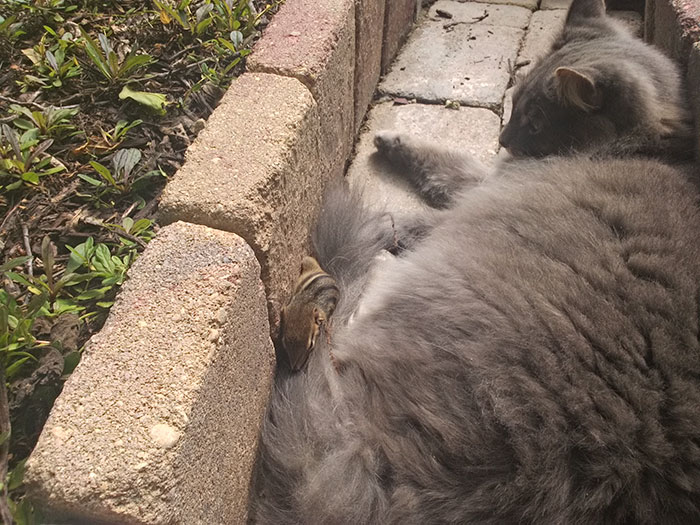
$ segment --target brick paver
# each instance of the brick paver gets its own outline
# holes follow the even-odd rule
[[[500,128],[500,118],[494,111],[481,108],[463,108],[459,110],[449,109],[440,105],[418,104],[397,105],[390,101],[375,104],[367,120],[368,131],[363,134],[357,146],[357,153],[348,173],[349,182],[354,185],[360,184],[365,187],[365,196],[374,203],[400,212],[420,208],[421,203],[397,172],[374,152],[373,137],[375,132],[381,130],[399,130],[429,140],[438,137],[445,146],[449,148],[462,150],[487,163],[493,159],[498,149],[498,136]]]
[[[443,102],[447,100],[458,100],[461,104],[477,107],[498,108],[510,78],[509,64],[515,61],[531,13],[528,9],[515,6],[441,0],[431,7],[428,17],[424,17],[400,53],[380,87],[380,92],[390,95],[412,98],[429,102]]]

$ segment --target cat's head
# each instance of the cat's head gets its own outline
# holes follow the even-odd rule
[[[607,17],[603,0],[574,0],[568,13],[563,31],[552,47],[550,54],[539,61],[514,88],[512,116],[500,135],[500,144],[515,156],[542,156],[594,150],[612,143],[624,144],[630,150],[642,150],[649,145],[663,149],[664,141],[678,133],[688,133],[687,116],[684,107],[680,80],[674,64],[660,53],[629,34]]]

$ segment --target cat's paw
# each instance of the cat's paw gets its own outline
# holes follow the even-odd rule
[[[378,151],[380,153],[390,158],[402,147],[403,141],[401,134],[391,131],[384,130],[377,132],[374,136],[374,144]]]

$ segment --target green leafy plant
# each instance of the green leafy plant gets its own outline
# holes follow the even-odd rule
[[[62,165],[51,166],[52,157],[44,153],[53,143],[53,139],[48,139],[38,143],[38,128],[32,128],[19,136],[16,131],[6,124],[2,124],[0,128],[0,189],[11,191],[20,188],[25,182],[34,185],[39,184],[40,178],[49,175],[60,172],[66,168]],[[7,179],[13,182],[7,183]]]
[[[3,360],[2,364],[6,378],[12,378],[25,362],[29,360],[37,360],[29,351],[41,346],[46,346],[46,342],[38,342],[32,333],[33,324],[36,318],[42,315],[41,310],[46,301],[46,297],[40,294],[34,297],[24,305],[20,303],[4,289],[0,288],[0,354]],[[18,275],[10,270],[30,260],[31,256],[17,257],[0,266],[0,272],[11,280],[16,280]]]
[[[63,23],[65,20],[61,13],[69,14],[77,9],[78,5],[73,4],[64,0],[42,0],[38,1],[32,0],[12,0],[13,3],[27,11],[27,13],[33,16],[42,16],[50,19],[57,23]]]
[[[122,194],[130,192],[131,186],[131,182],[130,178],[133,170],[141,158],[141,152],[137,149],[131,148],[129,149],[120,150],[112,157],[112,170],[97,161],[91,161],[90,164],[99,176],[100,180],[83,174],[78,174],[79,177],[96,188],[109,192]]]
[[[146,66],[154,61],[153,57],[148,54],[137,55],[133,51],[126,56],[123,60],[119,59],[110,42],[104,33],[98,34],[99,46],[90,35],[81,28],[80,29],[84,48],[88,56],[96,68],[105,79],[112,83],[132,78],[136,71]]]
[[[242,42],[244,34],[249,34],[255,26],[258,18],[255,13],[251,12],[251,6],[248,0],[210,0],[213,8],[211,14],[214,25],[218,30],[226,32],[237,32],[237,35],[231,35],[231,40],[234,41],[238,40]]]
[[[135,221],[130,217],[124,217],[121,224],[106,223],[105,226],[116,233],[118,235],[122,234],[121,238],[123,243],[128,247],[135,247],[136,243],[133,239],[139,239],[145,243],[149,242],[155,235],[153,228],[154,224],[152,220],[143,218]],[[128,237],[124,237],[125,233]]]
[[[97,307],[108,308],[113,305],[114,294],[124,281],[126,277],[126,272],[137,255],[135,250],[129,250],[126,254],[121,256],[113,254],[107,244],[96,243],[91,236],[84,242],[74,247],[66,246],[71,255],[66,265],[66,273],[75,274],[72,281],[73,300],[79,303],[93,302]],[[96,311],[88,315],[96,315]]]
[[[100,162],[92,161],[90,163],[99,178],[83,174],[77,174],[80,178],[92,186],[97,191],[90,196],[101,200],[106,195],[114,194],[119,195],[125,195],[134,191],[139,191],[144,183],[150,178],[165,175],[160,169],[150,171],[138,177],[134,177],[134,169],[141,159],[141,152],[137,149],[131,148],[117,151],[112,158],[112,165],[111,170]]]
[[[159,14],[161,22],[165,25],[169,25],[173,22],[184,30],[198,36],[204,34],[209,27],[213,22],[212,18],[208,16],[214,7],[208,1],[201,5],[193,14],[191,8],[192,0],[180,0],[176,5],[171,5],[166,1],[152,0]]]
[[[45,89],[58,88],[62,87],[65,81],[80,74],[81,68],[75,56],[69,56],[66,45],[56,44],[49,47],[44,37],[34,48],[23,49],[22,53],[30,60],[34,67],[35,75],[26,74],[21,82],[22,91],[26,91],[31,87],[37,85]]]
[[[50,107],[42,111],[33,111],[23,106],[12,104],[10,110],[19,116],[12,121],[15,126],[24,131],[28,131],[34,128],[38,129],[39,136],[45,138],[52,138],[59,139],[77,133],[77,128],[70,123],[71,118],[75,116],[79,110],[71,108],[60,108]]]
[[[93,152],[107,152],[116,149],[126,138],[130,130],[142,124],[142,120],[138,119],[130,122],[126,120],[119,120],[115,126],[107,131],[99,126],[100,137],[93,136],[88,138],[84,144],[74,149],[73,153],[77,155],[86,150]]]
[[[54,317],[67,312],[81,312],[83,308],[69,301],[60,301],[59,298],[66,287],[77,284],[83,280],[80,276],[71,272],[64,272],[60,277],[56,274],[55,257],[56,248],[47,236],[43,238],[41,249],[41,257],[44,273],[38,277],[12,272],[6,272],[6,277],[25,288],[30,293],[37,297],[42,297],[45,303],[40,306],[42,315],[49,317]]]
[[[8,279],[21,287],[31,298],[26,304],[21,304],[5,290],[0,289],[0,328],[10,327],[9,334],[0,333],[0,351],[21,351],[26,353],[35,348],[48,345],[49,341],[37,341],[32,334],[32,324],[37,317],[54,318],[66,313],[81,314],[83,318],[97,315],[95,311],[85,312],[92,303],[101,308],[109,308],[118,287],[123,283],[127,270],[137,254],[133,245],[121,243],[113,248],[104,243],[95,243],[92,237],[74,247],[65,245],[70,254],[64,269],[58,273],[55,262],[55,247],[46,236],[42,243],[42,264],[44,272],[39,277],[9,270],[27,261],[30,257],[16,258],[0,267],[0,271]],[[3,325],[2,312],[3,306],[8,315],[7,325]],[[17,357],[31,359],[25,355],[17,353]]]
[[[132,90],[127,84],[122,89],[119,95],[119,99],[130,99],[162,115],[166,113],[165,107],[168,102],[166,96],[162,94]]]
[[[6,18],[0,15],[0,38],[13,42],[17,40],[27,33],[23,30],[23,24],[17,21],[17,15],[11,15]]]
[[[112,149],[121,144],[130,130],[142,124],[142,120],[138,119],[130,122],[123,120],[118,121],[114,128],[108,131],[101,129],[100,130],[102,137],[106,144]]]

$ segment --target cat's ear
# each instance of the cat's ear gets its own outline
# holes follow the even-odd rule
[[[566,22],[567,26],[584,24],[593,19],[605,16],[605,5],[604,0],[573,0],[568,12]]]
[[[590,112],[600,108],[602,104],[603,98],[601,90],[597,88],[593,79],[589,76],[572,68],[560,67],[555,70],[555,80],[558,94],[561,100],[567,104],[587,112]]]

